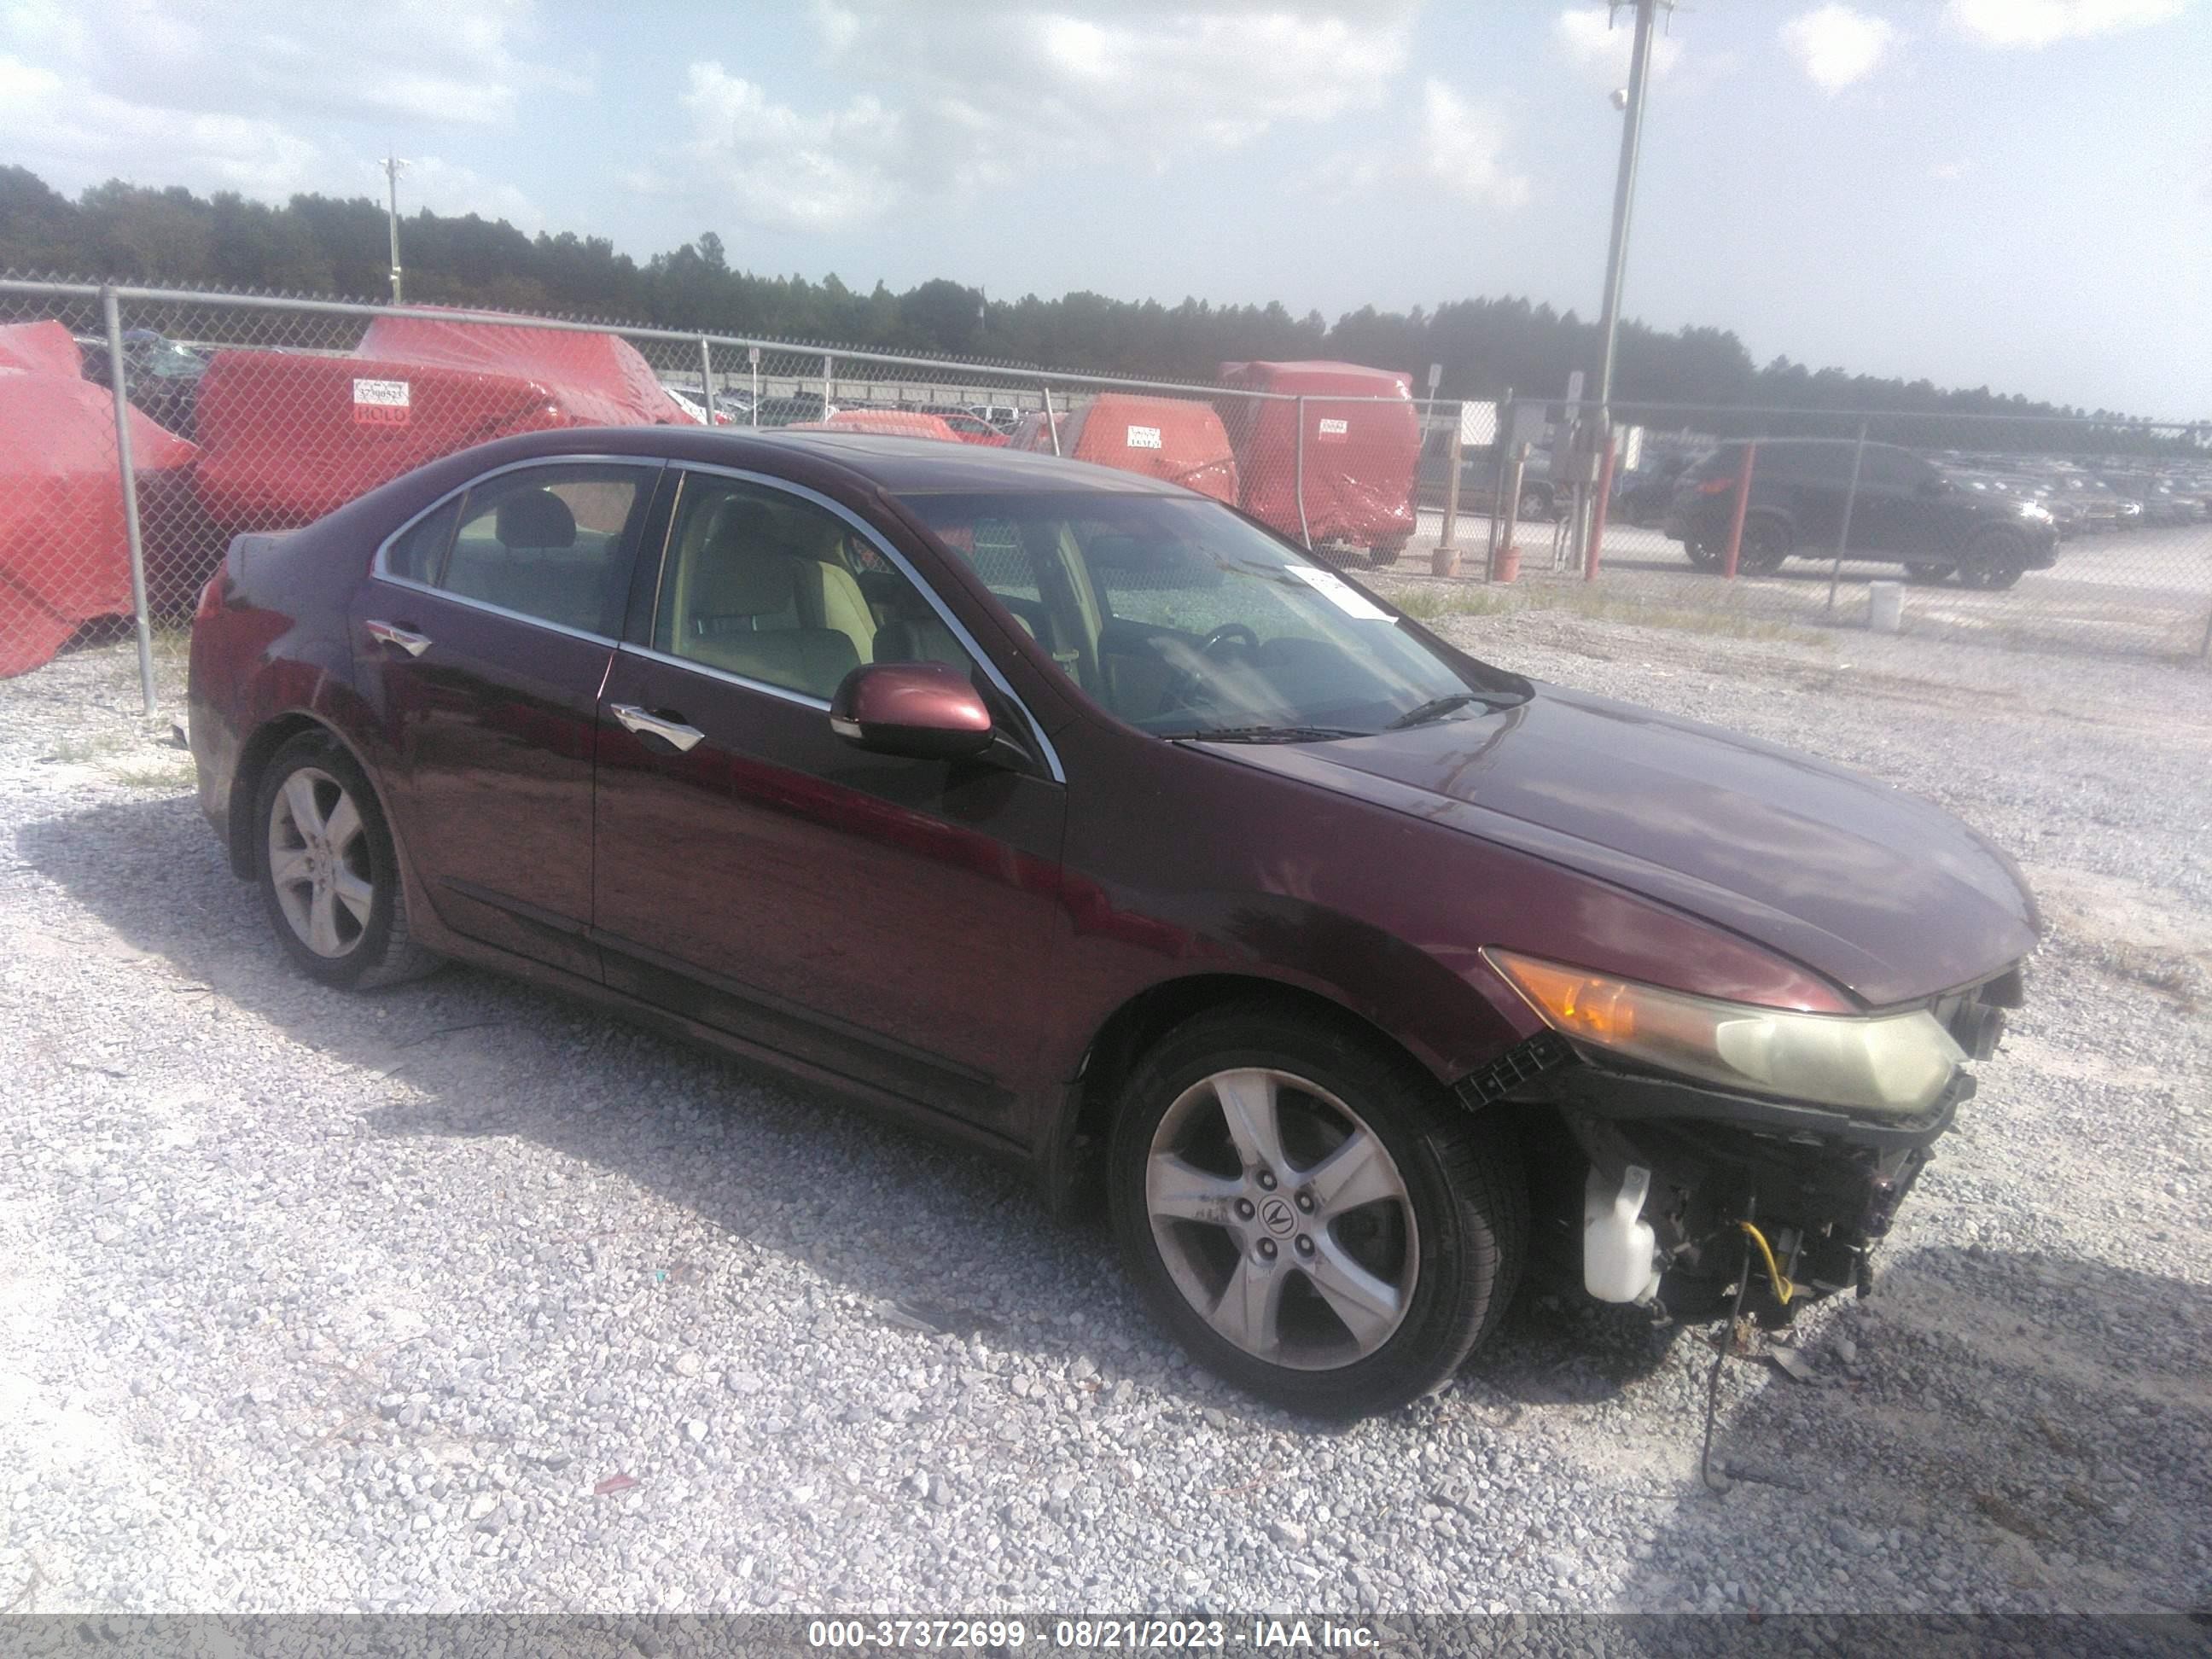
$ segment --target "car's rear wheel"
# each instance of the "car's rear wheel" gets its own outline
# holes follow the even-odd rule
[[[1952,574],[1954,567],[1948,563],[1933,562],[1908,562],[1905,567],[1908,578],[1913,582],[1930,585],[1941,583]]]
[[[1965,586],[1988,590],[2008,590],[2019,581],[2027,556],[2021,540],[2008,531],[1984,532],[1966,548],[1958,568],[1959,580]]]
[[[1455,1106],[1411,1063],[1312,1020],[1255,1003],[1203,1015],[1165,1038],[1127,1084],[1109,1156],[1113,1224],[1132,1273],[1155,1314],[1203,1364],[1249,1392],[1296,1410],[1341,1419],[1393,1409],[1441,1385],[1494,1326],[1517,1284],[1528,1230],[1526,1188],[1510,1144]]]
[[[1684,543],[1686,555],[1692,566],[1700,570],[1716,570],[1723,566],[1724,556],[1723,550],[1710,542],[1692,538]]]
[[[1768,574],[1778,568],[1788,557],[1791,550],[1789,532],[1782,523],[1771,518],[1756,518],[1745,523],[1739,549],[1738,570],[1755,574]]]
[[[363,990],[417,976],[437,967],[440,959],[411,942],[394,846],[374,792],[352,756],[327,733],[308,732],[289,740],[270,761],[256,795],[258,869],[264,903],[279,942],[302,970],[325,984]]]

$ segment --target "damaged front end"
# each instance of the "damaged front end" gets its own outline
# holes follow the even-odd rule
[[[1749,1308],[1768,1323],[1783,1322],[1807,1301],[1871,1285],[1870,1255],[1976,1083],[1964,1063],[1991,1055],[2025,988],[2018,968],[1913,1009],[1852,1017],[1753,1010],[1697,1000],[1508,957],[1497,963],[1551,1026],[1459,1085],[1465,1104],[1549,1106],[1529,1132],[1553,1140],[1530,1158],[1553,1265],[1578,1264],[1583,1290],[1601,1300],[1659,1305],[1679,1318],[1717,1317],[1750,1274]],[[1814,1085],[1826,1098],[1792,1098],[1725,1084],[1729,1068],[1752,1081],[1763,1064],[1768,1075]]]

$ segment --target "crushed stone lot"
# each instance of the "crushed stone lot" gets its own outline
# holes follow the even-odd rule
[[[1496,1345],[1443,1392],[1393,1418],[1326,1431],[1252,1404],[1183,1364],[1126,1289],[1102,1224],[1048,1221],[1022,1176],[890,1128],[812,1091],[487,974],[460,969],[368,997],[325,991],[290,970],[195,808],[187,759],[139,715],[128,649],[86,649],[0,690],[0,1604],[33,1610],[2186,1610],[2212,1604],[2212,673],[1867,636],[1746,640],[1528,612],[1432,624],[1505,666],[1746,731],[1854,765],[1958,811],[2020,859],[2047,909],[2029,1003],[1887,1242],[1875,1296],[1816,1308],[1797,1327],[1798,1382],[1761,1339],[1723,1370],[1716,1495],[1697,1473],[1709,1346],[1633,1312],[1524,1301]]]

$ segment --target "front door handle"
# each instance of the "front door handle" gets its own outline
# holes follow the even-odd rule
[[[648,732],[666,741],[680,752],[688,751],[705,737],[703,731],[676,720],[665,719],[636,705],[609,704],[610,710],[625,728],[634,733]]]
[[[397,646],[407,652],[410,657],[420,657],[433,643],[428,636],[382,620],[370,619],[364,623],[365,630],[372,639],[382,643]]]

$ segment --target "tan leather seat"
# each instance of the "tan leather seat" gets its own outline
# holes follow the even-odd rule
[[[863,661],[870,660],[877,623],[857,580],[841,556],[844,527],[827,516],[801,512],[781,547],[795,562],[795,587],[799,614],[806,626],[845,633]]]
[[[746,533],[748,524],[740,515],[714,527],[696,556],[686,587],[677,654],[736,674],[828,700],[846,675],[863,659],[849,635],[841,630],[806,625],[798,589],[804,562],[772,550]]]

